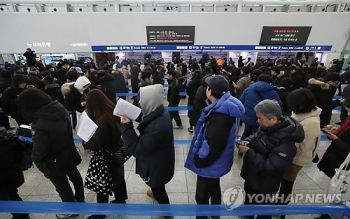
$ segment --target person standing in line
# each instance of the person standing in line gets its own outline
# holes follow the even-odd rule
[[[140,97],[139,104],[142,110],[142,120],[137,128],[140,134],[138,135],[134,129],[133,124],[128,117],[124,115],[121,119],[121,131],[124,142],[127,149],[136,159],[136,172],[151,189],[147,191],[147,195],[154,198],[159,204],[169,204],[169,198],[165,188],[165,185],[173,178],[175,165],[175,160],[174,139],[170,114],[165,109],[163,105],[163,86],[158,84],[156,85],[151,85],[140,88]],[[156,219],[173,218],[169,216],[160,216]]]
[[[169,86],[168,89],[167,100],[169,103],[168,107],[176,107],[178,106],[180,101],[180,97],[179,94],[181,85],[179,83],[178,79],[176,78],[176,74],[178,74],[174,71],[169,71],[168,74],[168,82]],[[182,122],[178,111],[169,111],[171,118],[175,120],[177,127],[175,127],[173,128],[179,129],[183,129]]]
[[[31,123],[33,147],[32,154],[32,158],[37,168],[51,181],[63,202],[85,202],[83,181],[77,166],[81,163],[81,158],[75,146],[70,118],[69,114],[62,104],[57,101],[52,101],[51,97],[42,91],[37,89],[28,89],[21,94],[16,102],[24,119],[29,123]],[[68,218],[76,216],[72,214],[57,214],[56,218]],[[67,178],[73,183],[75,194],[74,194]]]
[[[316,102],[314,96],[308,89],[303,88],[301,89],[295,90],[288,95],[287,99],[287,103],[289,107],[293,111],[292,118],[293,118],[302,125],[305,135],[305,139],[300,143],[296,143],[296,147],[297,151],[292,163],[288,168],[286,172],[283,177],[280,188],[278,198],[279,203],[286,204],[290,203],[290,197],[292,194],[293,186],[299,172],[304,166],[312,166],[312,161],[316,153],[320,140],[320,130],[316,127],[320,127],[320,120],[319,116],[322,110],[316,106]],[[285,214],[280,217],[285,219]]]
[[[191,146],[185,163],[185,167],[197,174],[197,178],[196,193],[195,197],[197,204],[209,204],[209,199],[212,204],[221,204],[221,200],[220,177],[224,176],[230,171],[233,164],[233,158],[237,124],[237,118],[244,116],[244,107],[239,100],[231,96],[229,89],[229,82],[221,75],[215,76],[207,77],[205,81],[207,85],[206,95],[212,104],[203,109],[201,116],[198,121],[195,130],[195,134],[192,140]],[[208,216],[197,216],[196,219],[206,219]]]
[[[121,138],[120,127],[120,122],[119,118],[113,115],[113,112],[115,105],[103,92],[95,88],[94,90],[90,91],[86,99],[86,107],[88,116],[96,123],[98,127],[96,131],[88,142],[86,142],[86,147],[92,151],[94,151],[89,164],[88,174],[86,178],[85,187],[97,193],[97,203],[108,203],[109,196],[113,191],[115,199],[112,203],[126,203],[127,195],[126,183],[124,176],[124,165],[120,166],[117,166],[108,158],[107,151],[113,154],[120,149],[120,147],[124,144]],[[106,215],[91,215],[86,219],[101,219],[106,217]],[[112,182],[101,186],[101,181]],[[100,174],[100,171],[107,171],[103,174]],[[104,166],[108,167],[105,169],[102,167]],[[110,175],[106,172],[110,171]]]
[[[277,193],[284,175],[290,166],[296,154],[296,150],[295,143],[301,143],[304,139],[304,131],[301,125],[294,119],[282,116],[282,110],[279,103],[275,100],[263,100],[254,107],[258,121],[260,125],[256,133],[246,138],[238,148],[244,155],[241,176],[245,181],[244,186],[245,194],[245,205],[256,204],[271,204],[271,197]],[[273,216],[245,216],[244,219],[271,219]]]
[[[195,96],[198,89],[201,85],[202,80],[201,73],[198,69],[194,73],[194,74],[186,89],[186,92],[188,96],[188,106],[193,106]],[[194,119],[193,110],[189,110],[188,113],[189,120],[190,126],[187,130],[191,133],[193,133],[193,127],[197,126]]]

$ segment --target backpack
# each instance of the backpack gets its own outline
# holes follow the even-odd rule
[[[14,162],[17,163],[22,171],[28,170],[29,168],[33,166],[33,162],[31,157],[31,153],[33,149],[33,144],[30,142],[26,140],[22,139],[19,138],[19,136],[12,133],[6,132],[6,130],[0,130],[0,152],[5,160],[5,162],[10,164]]]
[[[58,79],[54,78],[52,83],[50,84],[45,78],[41,80],[45,85],[44,89],[45,89],[46,92],[48,89],[59,88],[60,88],[59,83],[58,85],[57,80]]]

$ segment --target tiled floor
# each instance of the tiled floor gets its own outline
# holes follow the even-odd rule
[[[195,193],[196,175],[183,167],[189,147],[188,145],[176,145],[176,165],[174,178],[165,186],[169,194],[170,202],[174,204],[195,204]],[[24,172],[26,183],[19,188],[19,193],[25,201],[60,201],[60,200],[52,184],[39,172],[37,168],[32,168]],[[314,166],[303,168],[299,174],[294,186],[294,193],[304,194],[309,193],[323,193],[325,187],[330,180]],[[135,159],[133,157],[125,163],[125,175],[129,199],[126,201],[129,203],[142,203],[155,204],[154,200],[148,197],[145,192],[148,188],[146,185],[135,172]],[[234,186],[243,186],[244,181],[240,176],[240,171],[242,159],[235,154],[235,162],[230,172],[221,179],[221,187],[222,191]],[[188,125],[188,120],[186,115],[181,116],[183,122],[184,130],[174,130],[174,136],[176,140],[191,139],[192,135],[187,131]],[[84,179],[85,177],[90,157],[89,153],[84,151],[80,145],[79,147],[83,161],[78,167]],[[86,202],[96,202],[96,195],[89,190],[85,190],[86,198]],[[30,218],[37,219],[54,219],[55,215],[32,214]],[[288,219],[314,218],[317,215],[296,215],[294,216],[287,216]],[[322,155],[328,146],[328,142],[322,142],[318,153]],[[11,214],[0,214],[0,219],[11,219]],[[332,121],[335,122],[339,121],[339,115],[337,112],[333,117]],[[118,218],[138,218],[136,217],[122,217],[118,216],[112,217],[111,216],[107,219]],[[193,217],[175,217],[178,218],[195,218]],[[76,217],[80,219],[87,216],[81,216]],[[221,217],[224,218],[238,218],[236,217]],[[302,201],[295,204],[304,204]],[[152,218],[150,217],[138,217],[141,218]],[[179,105],[186,105],[184,102]]]

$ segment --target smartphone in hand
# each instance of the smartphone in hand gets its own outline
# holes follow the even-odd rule
[[[327,128],[323,128],[320,130],[324,133],[325,133],[329,134],[330,132]]]

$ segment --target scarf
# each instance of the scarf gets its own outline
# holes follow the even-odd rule
[[[339,129],[338,132],[337,136],[340,137],[341,135],[342,134],[347,130],[350,128],[350,119],[348,118]]]

